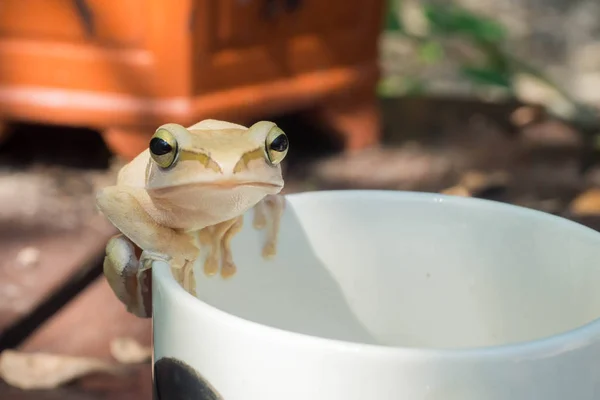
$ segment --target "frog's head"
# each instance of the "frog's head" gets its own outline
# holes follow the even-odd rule
[[[279,193],[283,186],[281,163],[288,151],[288,140],[286,135],[274,122],[260,121],[248,128],[227,122],[212,120],[205,120],[188,128],[172,123],[160,126],[151,138],[148,149],[150,157],[146,172],[146,188],[151,196],[178,202],[184,196],[193,199],[210,197],[218,202],[220,195],[237,199],[241,202],[255,203],[266,195]]]

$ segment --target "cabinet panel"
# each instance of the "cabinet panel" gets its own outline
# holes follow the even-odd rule
[[[286,54],[286,68],[292,75],[300,73],[355,64],[370,60],[377,55],[377,37],[380,31],[383,14],[383,0],[331,0],[327,1],[311,0],[301,1],[298,10],[288,16],[289,41],[288,50]]]
[[[198,2],[194,18],[193,69],[195,94],[242,85],[261,83],[269,80],[292,77],[303,73],[356,64],[370,60],[377,55],[377,36],[381,28],[384,0],[203,0]]]
[[[144,32],[148,21],[147,14],[148,1],[142,0],[79,0],[80,5],[87,4],[91,11],[94,32],[92,38],[101,44],[110,45],[115,44],[131,47],[140,45],[144,37]]]
[[[359,47],[356,42],[357,38],[355,34],[350,30],[341,30],[324,35],[306,35],[293,38],[289,40],[288,49],[286,53],[286,69],[292,74],[297,74],[310,71],[321,70],[355,64],[360,62],[364,49]]]
[[[194,88],[196,93],[208,92],[240,86],[260,83],[285,76],[283,58],[286,50],[281,35],[285,21],[280,18],[269,18],[268,12],[264,7],[267,1],[259,0],[198,0],[194,16],[193,62]]]
[[[77,42],[90,41],[100,44],[110,44],[133,45],[141,42],[143,32],[144,10],[144,0],[0,0],[0,38],[38,39],[49,41]]]
[[[210,10],[210,19],[215,22],[209,34],[211,38],[211,49],[216,50],[245,47],[269,43],[281,35],[284,21],[277,17],[277,13],[272,15],[269,6],[272,2],[268,0],[212,0]]]
[[[279,18],[285,20],[286,36],[290,37],[308,33],[323,35],[329,32],[351,27],[355,27],[361,23],[361,18],[364,11],[361,6],[362,0],[278,0],[283,11]]]
[[[85,39],[85,28],[78,14],[74,1],[68,0],[1,0],[0,5],[0,35],[4,36],[26,38],[37,38],[67,40]]]

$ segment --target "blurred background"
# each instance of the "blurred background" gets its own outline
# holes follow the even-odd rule
[[[105,243],[116,230],[95,210],[94,191],[114,182],[118,169],[147,146],[148,140],[158,125],[172,121],[186,126],[208,117],[246,124],[265,119],[276,121],[289,135],[291,148],[284,166],[287,192],[349,188],[425,191],[486,198],[543,210],[599,229],[600,197],[600,4],[595,0],[327,0],[0,0],[0,332],[0,360],[0,392],[1,399],[145,399],[151,396],[149,353],[151,322],[128,315],[100,275]],[[59,358],[39,358],[35,373],[53,382],[41,390],[26,390],[24,381],[35,378],[25,355],[41,352]],[[85,377],[65,382],[56,376],[75,365]],[[114,364],[128,366],[114,374]]]

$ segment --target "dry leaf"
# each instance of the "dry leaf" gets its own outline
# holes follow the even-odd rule
[[[119,362],[125,364],[133,364],[146,362],[152,358],[152,348],[143,346],[134,339],[125,337],[126,338],[117,338],[111,341],[110,346],[111,355]]]
[[[489,183],[489,176],[484,173],[476,171],[467,171],[462,177],[459,184],[467,188],[471,191],[478,191],[482,188],[487,186]]]
[[[502,171],[499,171],[488,173],[477,171],[467,171],[462,176],[457,185],[447,188],[440,193],[444,194],[458,196],[469,197],[476,196],[480,193],[488,189],[498,186],[505,186],[508,184],[509,178],[508,174]]]
[[[511,122],[518,127],[523,127],[539,121],[543,117],[544,109],[538,106],[528,106],[522,106],[518,108],[511,113],[510,118]]]
[[[498,171],[489,173],[485,173],[477,171],[467,171],[462,177],[460,181],[460,185],[464,186],[471,192],[479,192],[494,186],[504,186],[508,183],[509,177],[504,171]]]
[[[593,188],[581,194],[573,200],[568,209],[575,215],[581,216],[586,215],[596,215],[600,214],[600,188]]]
[[[35,266],[39,262],[40,254],[40,250],[34,247],[29,246],[21,249],[17,255],[16,260],[17,264],[22,267],[27,268]]]
[[[27,353],[5,349],[0,355],[0,377],[10,385],[26,390],[45,389],[52,389],[89,374],[102,372],[115,374],[123,372],[122,367],[97,359],[82,357],[76,357],[43,353]]]
[[[547,84],[542,80],[527,73],[519,73],[514,76],[514,88],[517,99],[526,104],[538,104],[543,106],[564,119],[572,119],[576,112],[576,108],[570,100],[564,96],[562,92]]]
[[[467,197],[471,197],[471,194],[468,189],[463,186],[459,185],[454,186],[441,191],[442,194],[456,196]]]

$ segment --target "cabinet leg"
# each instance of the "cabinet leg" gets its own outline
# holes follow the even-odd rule
[[[376,146],[379,144],[381,137],[381,117],[379,103],[375,93],[370,91],[350,92],[347,96],[331,99],[319,107],[315,115],[319,123],[323,124],[326,129],[331,130],[340,137],[343,142],[344,149],[347,151],[354,151]]]
[[[127,160],[131,160],[148,147],[149,141],[154,131],[153,129],[149,128],[147,129],[138,127],[126,128],[120,128],[115,127],[104,130],[102,133],[103,138],[108,148],[115,154]]]

